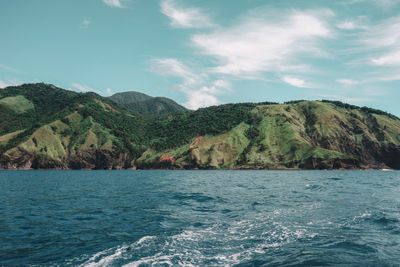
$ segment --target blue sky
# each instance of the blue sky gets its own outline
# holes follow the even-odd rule
[[[167,96],[192,109],[221,103],[274,101],[281,102],[297,99],[330,99],[382,109],[400,117],[400,0],[305,0],[301,1],[291,0],[112,0],[1,0],[0,5],[0,88],[16,84],[41,81],[76,91],[94,91],[105,96],[118,92],[133,90],[156,96]]]

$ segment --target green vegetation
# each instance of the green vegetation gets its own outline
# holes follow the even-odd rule
[[[9,87],[0,92],[0,168],[71,168],[75,169],[156,168],[218,168],[305,169],[368,168],[400,168],[400,121],[397,117],[382,111],[364,107],[358,107],[334,101],[293,101],[281,104],[267,102],[255,103],[228,104],[188,111],[171,100],[164,98],[155,98],[139,93],[116,94],[111,98],[105,98],[93,93],[76,93],[46,84],[40,83]],[[164,112],[156,112],[162,103]]]
[[[34,108],[34,107],[33,103],[21,95],[16,95],[18,96],[11,97],[7,97],[0,99],[0,105],[2,105],[16,112],[17,113],[21,113],[25,112]]]
[[[138,102],[141,102],[153,99],[154,98],[150,96],[143,93],[132,91],[127,92],[117,93],[109,97],[111,100],[122,105],[125,105]]]
[[[147,135],[151,137],[151,141],[150,146],[157,150],[160,150],[177,147],[188,142],[194,137],[205,135],[207,134],[212,135],[222,134],[234,128],[242,122],[251,123],[253,119],[250,111],[257,106],[257,104],[249,103],[244,103],[242,104],[229,104],[198,109],[198,110],[160,117],[149,122],[147,128]],[[263,103],[266,104],[273,104],[271,103]]]
[[[168,98],[162,97],[152,97],[142,93],[131,91],[132,92],[117,93],[110,97],[109,98],[113,101],[124,106],[125,108],[143,115],[152,116],[158,115],[169,114],[187,111],[187,109]]]

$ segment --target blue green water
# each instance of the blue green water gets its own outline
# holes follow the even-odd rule
[[[329,266],[333,265],[376,266],[398,266],[400,262],[400,172],[387,171],[0,171],[0,265],[11,266],[31,265],[68,266],[168,266],[176,265],[213,266],[270,266]]]

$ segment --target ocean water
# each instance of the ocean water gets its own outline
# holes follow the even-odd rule
[[[396,171],[0,171],[0,266],[225,266],[400,266],[400,172]]]

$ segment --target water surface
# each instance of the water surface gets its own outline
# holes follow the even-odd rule
[[[155,266],[184,265],[219,266],[223,265],[252,266],[300,266],[361,265],[398,266],[400,257],[400,172],[385,171],[0,171],[0,265],[99,266]]]

